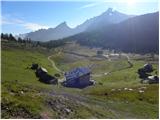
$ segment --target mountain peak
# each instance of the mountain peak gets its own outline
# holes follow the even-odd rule
[[[66,21],[65,21],[60,24],[64,25],[67,25]]]
[[[110,16],[115,15],[113,16],[121,15],[125,15],[126,17],[126,14],[124,14],[120,12],[119,12],[112,8],[108,8],[104,13],[101,14],[105,16]]]
[[[67,23],[65,21],[61,23],[56,27],[64,26],[68,27]]]
[[[71,29],[67,24],[65,21],[61,23],[57,26],[56,27],[55,29],[58,29],[56,28],[61,29]]]
[[[114,14],[113,8],[109,8],[103,13],[101,14],[107,16]]]
[[[113,12],[113,8],[108,8],[106,12],[111,13]]]

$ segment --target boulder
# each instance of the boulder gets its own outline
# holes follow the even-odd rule
[[[32,64],[31,69],[35,70],[38,69],[38,64]]]

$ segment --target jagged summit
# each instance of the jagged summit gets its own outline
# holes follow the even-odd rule
[[[118,15],[116,14],[121,15],[125,15],[125,14],[118,11],[112,8],[108,8],[103,14],[102,12],[102,15],[109,16],[114,15]]]
[[[71,29],[67,24],[65,21],[59,24],[59,25],[54,28],[56,29]]]
[[[67,26],[67,24],[65,21],[61,23],[56,27],[64,26]]]
[[[127,15],[116,11],[112,8],[108,8],[105,12],[98,16],[91,18],[87,20],[83,23],[74,28],[70,28],[65,21],[61,23],[54,28],[44,29],[33,32],[28,33],[24,36],[33,40],[43,41],[54,40],[55,40],[67,37],[73,35],[83,32],[88,31],[88,32],[91,31],[98,29],[100,29],[105,26],[112,24],[118,23],[129,18],[130,16]]]
[[[107,13],[113,13],[113,8],[108,8],[106,12]]]

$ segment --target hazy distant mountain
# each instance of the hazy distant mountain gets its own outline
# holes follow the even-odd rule
[[[43,29],[33,32],[27,33],[28,34],[19,35],[27,38],[31,38],[32,40],[45,41],[51,40],[55,40],[71,36],[85,31],[91,31],[97,29],[99,29],[104,26],[113,24],[118,23],[129,18],[129,17],[133,17],[129,15],[126,15],[117,11],[113,11],[110,7],[107,11],[100,15],[96,17],[90,19],[86,21],[80,25],[74,28],[73,29],[67,26],[66,22],[64,22],[59,25],[55,28]]]
[[[24,36],[27,38],[31,38],[33,40],[41,41],[54,40],[70,36],[70,35],[74,35],[72,33],[73,29],[69,28],[66,23],[67,22],[64,22],[60,24],[56,27],[54,28],[45,29],[41,29],[37,31],[28,33]]]
[[[159,42],[159,12],[155,12],[157,13],[152,13],[138,16],[134,17],[113,25],[108,26],[104,26],[103,28],[89,32],[86,32],[72,36],[66,39],[77,40],[81,45],[95,46],[112,49],[119,50],[127,52],[136,52],[141,53],[154,52],[158,53],[159,46],[158,48]]]

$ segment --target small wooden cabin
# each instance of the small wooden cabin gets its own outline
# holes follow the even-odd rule
[[[57,84],[58,82],[58,81],[55,77],[48,74],[46,69],[41,67],[36,70],[36,75],[39,79],[40,81],[48,84]]]
[[[70,71],[65,73],[66,81],[64,83],[65,86],[72,87],[82,88],[93,84],[90,80],[90,73],[91,73],[89,68],[83,67],[79,67],[77,68],[76,68]]]

